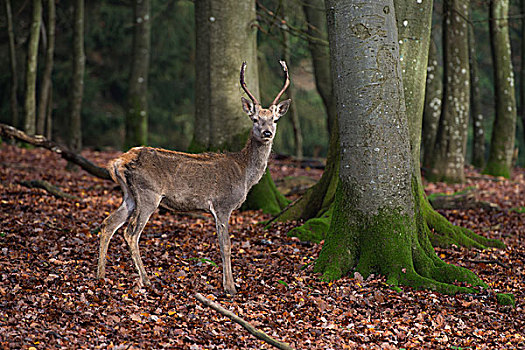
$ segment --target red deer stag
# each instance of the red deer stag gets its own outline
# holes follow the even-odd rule
[[[139,238],[151,215],[159,205],[177,211],[207,211],[214,215],[223,268],[223,286],[226,292],[232,294],[236,293],[231,266],[231,245],[228,229],[229,218],[233,210],[238,209],[245,200],[249,190],[260,180],[266,169],[276,129],[276,121],[286,113],[291,102],[289,99],[278,103],[280,98],[290,83],[286,62],[280,61],[285,73],[285,82],[284,86],[268,109],[262,108],[259,102],[248,90],[244,81],[245,61],[242,65],[240,73],[240,83],[250,100],[241,97],[242,107],[254,123],[245,147],[238,153],[218,153],[190,154],[149,147],[135,147],[109,163],[108,168],[113,180],[119,184],[123,192],[122,204],[102,222],[97,277],[101,280],[105,275],[106,257],[109,243],[116,230],[128,221],[124,236],[131,252],[132,259],[139,275],[139,285],[150,285],[140,256],[138,244]]]

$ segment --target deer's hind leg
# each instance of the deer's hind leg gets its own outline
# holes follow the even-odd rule
[[[139,285],[151,285],[146,273],[139,251],[138,243],[140,236],[150,217],[159,205],[162,198],[161,196],[153,192],[144,191],[139,194],[141,195],[135,195],[136,208],[131,215],[128,226],[124,234],[124,237],[129,246],[133,261],[136,269],[139,274]]]
[[[135,207],[135,202],[129,194],[129,191],[121,183],[124,193],[124,195],[121,206],[117,209],[104,220],[101,226],[100,234],[100,241],[99,256],[97,272],[97,278],[100,279],[104,278],[107,256],[108,247],[111,239],[114,234],[129,218]]]

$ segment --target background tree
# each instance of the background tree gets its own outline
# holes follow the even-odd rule
[[[9,49],[9,58],[11,78],[10,100],[11,112],[11,122],[13,126],[18,127],[18,99],[17,95],[18,91],[18,82],[17,61],[16,56],[15,37],[14,33],[13,24],[11,4],[11,0],[6,0],[5,3],[6,18],[7,22]]]
[[[297,107],[292,103],[289,108],[288,114],[292,124],[294,138],[295,156],[299,159],[303,159],[303,139],[300,120]],[[290,53],[291,47],[290,35],[287,30],[282,30],[283,50],[283,54],[282,56],[285,62],[290,66],[292,65],[291,52]],[[293,101],[296,99],[296,93],[295,84],[291,83],[286,92],[287,98]],[[289,21],[288,14],[291,10],[290,5],[286,3],[283,3],[283,16],[286,22],[285,27]]]
[[[223,150],[238,151],[244,146],[252,124],[241,108],[240,99],[242,94],[237,76],[242,62],[247,61],[246,80],[254,96],[259,99],[259,83],[257,65],[257,55],[255,1],[240,2],[236,1],[203,0],[195,3],[196,40],[196,67],[195,122],[194,137],[189,151],[198,152],[209,150]],[[277,190],[268,171],[258,184],[253,187],[244,205],[245,209],[262,209],[266,212],[277,213],[289,203]],[[279,69],[277,63],[274,68]]]
[[[469,23],[468,39],[469,43],[469,56],[470,78],[470,86],[471,90],[470,99],[470,114],[473,126],[472,165],[481,169],[485,164],[485,137],[484,118],[481,105],[481,92],[479,86],[479,77],[476,44],[473,25]]]
[[[430,43],[430,26],[432,14],[432,1],[424,1],[420,3],[406,0],[395,0],[398,34],[400,45],[400,54],[403,59],[401,62],[405,101],[410,135],[412,162],[413,190],[417,197],[424,221],[425,231],[434,246],[447,246],[453,244],[468,247],[483,248],[487,246],[505,247],[500,241],[488,239],[475,233],[471,230],[453,225],[444,217],[432,208],[425,193],[421,177],[420,164],[420,151],[423,109],[424,109],[424,90],[425,74],[427,69],[424,63],[428,61],[427,55]],[[421,62],[415,65],[414,62]]]
[[[69,132],[66,137],[69,149],[78,153],[82,150],[82,130],[81,125],[82,103],[84,87],[85,56],[84,49],[84,0],[74,0],[73,29],[73,46],[72,55],[73,69],[71,79],[71,88],[69,125]]]
[[[374,273],[380,273],[387,276],[387,282],[394,285],[403,284],[421,288],[428,288],[448,293],[471,290],[450,284],[455,280],[468,281],[474,285],[485,285],[482,281],[468,270],[446,264],[436,256],[426,233],[427,229],[422,214],[414,184],[409,124],[405,108],[396,23],[393,2],[386,0],[364,3],[353,0],[340,1],[328,0],[327,5],[331,59],[337,104],[342,155],[339,180],[332,223],[315,268],[327,280],[338,278],[354,268],[364,276]]]
[[[521,16],[522,14],[521,23],[521,60],[520,81],[521,85],[520,86],[520,105],[521,109],[520,112],[522,124],[523,137],[525,141],[525,0],[521,0],[520,4]]]
[[[436,139],[433,158],[427,178],[432,181],[461,182],[465,180],[464,170],[470,97],[468,56],[469,58],[467,21],[468,17],[469,1],[449,0],[443,3],[443,21],[444,81],[442,109]]]
[[[496,176],[510,177],[515,139],[516,117],[516,106],[514,86],[514,76],[511,58],[511,51],[508,24],[508,17],[509,0],[492,0],[490,3],[490,17],[491,49],[494,68],[495,95],[496,103],[496,115],[492,132],[489,157],[485,168],[484,173]]]
[[[440,70],[441,66],[438,61],[436,44],[434,40],[431,40],[429,47],[428,63],[427,72],[425,92],[425,100],[423,117],[422,136],[423,166],[427,167],[431,164],[439,120],[441,114],[442,94],[442,73]]]
[[[148,76],[149,72],[151,24],[150,17],[150,0],[135,0],[133,4],[133,34],[132,57],[128,89],[127,106],[125,122],[125,149],[135,146],[147,144],[148,130]]]
[[[37,120],[36,127],[36,133],[40,135],[45,135],[47,125],[47,133],[51,134],[51,119],[52,117],[50,112],[52,108],[52,96],[51,92],[52,86],[52,82],[51,77],[53,68],[55,41],[55,33],[56,15],[55,0],[46,0],[47,8],[47,34],[45,44],[45,67],[41,79],[41,83],[39,99]]]
[[[28,43],[27,58],[26,81],[25,103],[24,120],[24,130],[27,134],[34,135],[36,130],[36,89],[37,71],[38,51],[40,31],[42,12],[42,7],[41,0],[32,0],[32,18],[29,42]]]

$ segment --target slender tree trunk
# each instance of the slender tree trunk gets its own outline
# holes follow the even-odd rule
[[[339,177],[339,163],[340,159],[339,148],[339,135],[336,111],[335,98],[333,94],[332,79],[330,69],[330,59],[328,47],[310,40],[308,44],[312,58],[316,87],[323,101],[328,118],[327,124],[330,132],[330,142],[327,157],[325,170],[322,177],[316,185],[311,188],[293,205],[287,208],[276,218],[277,221],[300,220],[307,220],[303,225],[296,227],[287,233],[291,236],[296,236],[304,240],[318,242],[324,239],[329,227],[332,215],[332,206]],[[326,25],[326,17],[323,0],[308,0],[303,2],[303,10],[308,23],[308,34],[312,37],[323,40],[327,40]]]
[[[27,62],[26,81],[25,111],[24,118],[24,130],[27,134],[34,135],[36,128],[36,86],[37,70],[38,50],[42,11],[42,7],[41,0],[33,0],[32,5],[33,8],[32,13],[32,21],[28,46]]]
[[[77,153],[81,151],[82,147],[82,139],[81,118],[84,78],[85,63],[84,44],[84,0],[75,0],[74,5],[73,43],[73,53],[72,57],[73,63],[73,68],[71,84],[70,115],[69,132],[67,136],[68,140],[68,146],[70,150]]]
[[[427,288],[446,293],[466,292],[472,289],[450,284],[456,280],[469,282],[474,285],[486,285],[469,270],[446,264],[436,256],[425,232],[425,227],[417,194],[412,186],[416,183],[413,174],[410,122],[405,109],[404,97],[394,5],[392,0],[382,0],[364,3],[358,0],[328,0],[327,4],[329,37],[341,143],[341,156],[340,177],[336,195],[333,219],[323,247],[315,266],[315,271],[323,273],[324,280],[336,279],[354,269],[366,277],[372,273],[379,273],[387,277],[387,283],[394,285],[402,284],[420,288]],[[422,114],[423,96],[421,91],[421,96],[416,98]],[[426,66],[426,50],[422,50],[425,58],[422,65]]]
[[[314,76],[316,83],[316,87],[323,101],[327,114],[328,119],[327,124],[328,130],[328,134],[332,136],[331,128],[336,122],[336,109],[331,77],[330,68],[329,51],[328,46],[322,44],[316,41],[308,41],[308,45],[312,58],[314,69]],[[304,0],[302,4],[304,14],[308,23],[307,32],[310,37],[327,41],[326,22],[326,14],[324,10],[324,0]]]
[[[436,138],[437,130],[441,113],[442,97],[442,78],[438,61],[436,44],[434,40],[431,40],[429,47],[429,51],[427,73],[425,93],[425,101],[423,117],[422,143],[423,147],[423,164],[426,168],[431,164]]]
[[[473,165],[478,168],[483,168],[485,164],[485,132],[483,123],[484,119],[481,103],[481,94],[479,86],[479,80],[478,65],[477,61],[475,36],[472,23],[469,23],[469,57],[471,92],[470,100],[471,106],[471,110],[470,114],[473,126],[472,166]]]
[[[40,135],[45,135],[47,119],[51,118],[51,114],[48,114],[49,109],[47,104],[52,104],[51,96],[52,82],[51,76],[53,68],[55,39],[55,27],[56,17],[55,0],[46,0],[47,5],[48,21],[47,42],[46,46],[45,68],[41,80],[41,84],[39,100],[37,121],[36,128],[36,133]]]
[[[8,30],[9,52],[9,57],[11,73],[11,89],[10,93],[11,115],[11,123],[14,127],[18,127],[19,120],[18,109],[18,100],[17,96],[18,90],[18,76],[16,54],[15,38],[13,26],[13,22],[11,4],[11,0],[6,0],[5,3]]]
[[[151,30],[150,13],[150,0],[134,0],[133,23],[133,39],[132,58],[130,74],[126,116],[125,149],[135,146],[143,145],[147,144],[148,128],[148,110],[147,106],[148,92],[148,74],[149,70]]]
[[[295,156],[299,159],[303,159],[303,140],[300,121],[297,108],[295,104],[291,104],[288,111],[291,121],[293,130],[295,150]],[[288,31],[282,30],[283,40],[283,57],[288,66],[291,66],[290,41]],[[293,101],[295,101],[295,87],[293,82],[288,88],[286,93],[287,97]],[[286,5],[284,5],[285,9],[284,17],[287,22],[288,18],[286,12],[288,10]]]
[[[516,107],[514,85],[514,78],[511,57],[511,52],[508,23],[507,15],[508,17],[509,0],[492,0],[490,3],[490,25],[492,57],[494,66],[495,96],[496,100],[496,115],[492,133],[489,157],[484,173],[496,176],[510,177],[515,140],[516,116]]]
[[[256,23],[255,0],[241,2],[233,0],[200,0],[195,3],[196,43],[196,65],[195,122],[194,137],[190,146],[190,152],[200,152],[210,150],[226,150],[233,151],[240,150],[247,140],[252,123],[241,108],[242,91],[238,79],[241,65],[243,61],[247,62],[245,78],[250,90],[255,97],[259,97],[257,61]],[[277,214],[289,203],[277,190],[268,170],[259,183],[252,188],[242,209],[262,209],[267,213]]]
[[[443,31],[444,69],[444,91],[442,109],[437,135],[435,149],[430,170],[427,176],[430,181],[464,182],[465,178],[464,171],[470,96],[470,79],[468,59],[468,34],[467,25],[469,0],[449,0],[444,2]]]

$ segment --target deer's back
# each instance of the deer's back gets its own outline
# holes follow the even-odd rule
[[[218,153],[190,154],[154,148],[138,147],[132,149],[117,159],[119,161],[118,170],[124,177],[127,184],[134,188],[139,188],[143,191],[153,191],[161,195],[163,205],[171,209],[181,211],[208,210],[211,202],[216,207],[228,208],[232,210],[240,206],[245,199],[247,190],[244,171],[232,155]]]

